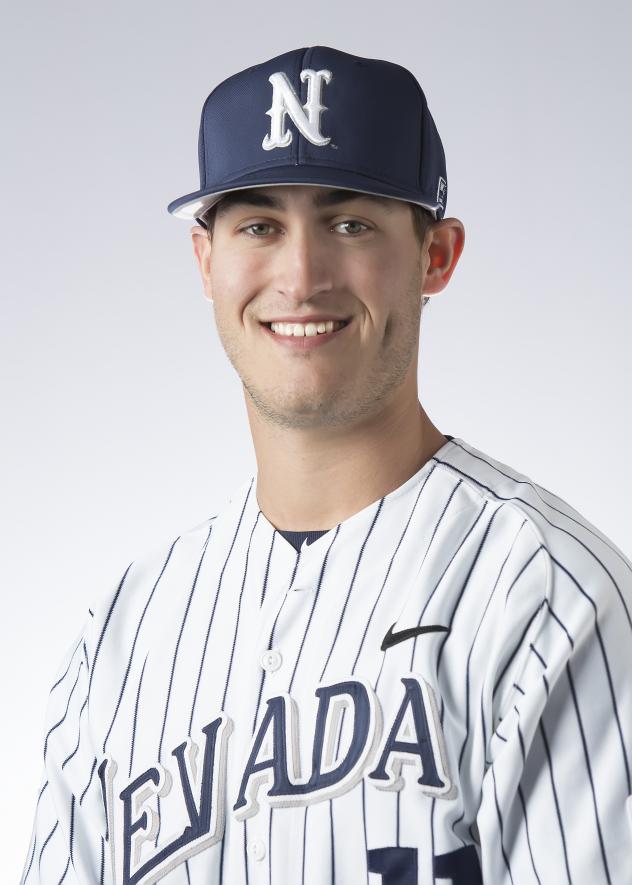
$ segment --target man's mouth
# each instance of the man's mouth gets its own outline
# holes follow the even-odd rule
[[[344,320],[338,319],[333,320],[322,317],[315,317],[314,319],[302,322],[284,320],[261,322],[261,327],[265,335],[278,346],[289,352],[305,353],[320,349],[341,340],[347,337],[352,326],[352,318]]]
[[[301,323],[295,322],[272,322],[263,324],[275,334],[284,337],[315,337],[319,335],[323,335],[330,334],[338,331],[348,324],[347,320],[337,321],[331,321],[326,321]]]

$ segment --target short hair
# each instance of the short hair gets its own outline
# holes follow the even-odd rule
[[[430,210],[418,204],[407,201],[411,209],[413,225],[414,231],[420,245],[423,245],[426,233],[430,226],[436,221]],[[197,219],[200,224],[206,228],[209,240],[212,240],[216,215],[216,211],[221,201],[220,199]],[[422,308],[431,299],[427,296],[423,297]]]

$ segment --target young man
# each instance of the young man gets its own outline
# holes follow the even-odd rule
[[[631,882],[632,562],[568,503],[512,468],[435,427],[419,402],[417,387],[419,326],[423,302],[446,287],[464,246],[463,224],[445,216],[447,181],[442,145],[417,80],[401,66],[318,46],[295,50],[241,72],[218,85],[204,104],[200,132],[200,188],[168,206],[174,214],[199,220],[192,230],[193,247],[224,350],[241,379],[258,468],[215,516],[131,562],[113,592],[96,606],[52,686],[44,748],[45,772],[22,883],[206,883],[390,885]]]

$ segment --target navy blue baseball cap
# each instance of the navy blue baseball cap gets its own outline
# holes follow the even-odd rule
[[[444,149],[421,86],[409,69],[389,61],[356,56],[324,45],[295,49],[234,74],[215,87],[203,104],[198,145],[200,188],[169,203],[168,212],[181,219],[198,219],[227,192],[246,188],[299,184],[342,188],[399,199],[426,207],[436,220],[443,218],[447,200],[447,178]]]

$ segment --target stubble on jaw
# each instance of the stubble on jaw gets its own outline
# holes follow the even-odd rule
[[[422,307],[421,282],[421,261],[416,266],[404,298],[406,309],[396,316],[392,314],[387,317],[378,354],[366,376],[356,376],[350,384],[340,384],[325,397],[298,395],[280,383],[263,388],[244,368],[246,349],[216,311],[215,317],[220,340],[228,358],[239,377],[246,392],[260,416],[266,423],[289,429],[348,426],[380,411],[381,405],[391,392],[402,383],[418,347],[420,322]]]

